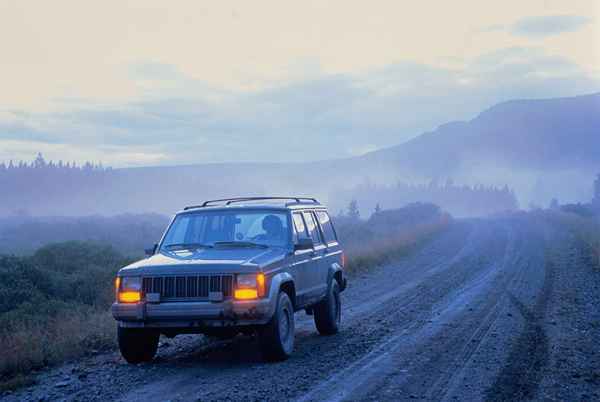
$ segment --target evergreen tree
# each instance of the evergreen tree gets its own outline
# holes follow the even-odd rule
[[[359,220],[360,218],[360,212],[358,208],[358,204],[356,200],[353,200],[349,203],[347,215],[349,219],[355,220]]]
[[[34,163],[32,164],[34,168],[44,168],[46,165],[45,159],[43,157],[41,152],[38,152],[36,159],[32,162]]]

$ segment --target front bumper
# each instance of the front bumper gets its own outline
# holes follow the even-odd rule
[[[191,328],[257,325],[266,324],[271,318],[274,312],[274,307],[269,298],[254,300],[228,300],[221,302],[199,301],[189,301],[154,303],[143,302],[135,303],[113,303],[112,312],[114,318],[119,321],[119,325],[125,327],[146,327],[167,328],[180,327]]]

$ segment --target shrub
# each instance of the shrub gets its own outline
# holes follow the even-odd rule
[[[398,209],[381,211],[371,217],[368,221],[354,220],[335,218],[336,230],[348,257],[347,267],[349,272],[365,269],[372,266],[384,264],[409,252],[416,246],[442,230],[450,223],[451,217],[434,204],[422,203],[414,203]]]
[[[30,257],[0,256],[0,341],[3,346],[0,350],[0,379],[6,384],[20,384],[15,379],[31,370],[81,355],[91,348],[96,349],[115,347],[114,321],[107,311],[114,297],[112,285],[116,270],[130,262],[110,247],[80,242],[68,242],[43,247]]]
[[[548,211],[544,212],[543,217],[548,221],[562,226],[567,228],[581,241],[588,247],[594,266],[600,270],[600,221],[598,217],[586,216],[576,212],[566,212],[562,211]]]

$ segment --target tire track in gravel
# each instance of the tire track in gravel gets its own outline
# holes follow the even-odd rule
[[[410,355],[407,351],[417,351],[412,357],[413,361],[423,360],[420,356],[421,345],[428,339],[436,337],[448,325],[455,321],[461,306],[475,294],[480,293],[482,287],[489,284],[500,269],[497,263],[483,264],[480,271],[463,260],[471,274],[476,273],[470,277],[461,275],[461,268],[454,266],[455,272],[444,280],[452,283],[457,273],[463,286],[446,294],[441,302],[436,303],[429,313],[430,319],[424,322],[417,322],[404,328],[402,332],[390,338],[370,353],[329,380],[321,384],[300,399],[301,401],[316,400],[340,401],[345,399],[358,400],[396,400],[402,397],[416,397],[410,390],[402,390],[397,377],[406,377],[409,370],[398,368],[407,366],[404,363]],[[467,340],[463,345],[453,345],[453,349],[459,351],[457,359],[468,360],[473,351],[473,341],[476,337],[484,338],[498,315],[498,300],[493,299],[476,328],[470,328],[465,335]],[[448,379],[445,375],[433,376],[429,375],[427,399],[433,399],[437,389],[443,388]],[[506,245],[504,249],[514,248],[514,240],[511,231],[504,228],[506,239],[500,242]],[[431,364],[426,364],[417,371],[431,372],[439,363],[437,360]],[[455,354],[447,349],[443,355],[447,359]],[[477,247],[482,254],[491,252],[485,247]],[[508,256],[512,255],[512,250],[504,253],[504,266]],[[503,237],[495,233],[496,240]],[[487,237],[486,242],[491,241]]]
[[[513,294],[509,293],[510,300],[515,305],[525,321],[525,326],[510,352],[508,360],[495,382],[486,392],[486,399],[490,401],[520,400],[533,398],[541,379],[544,366],[548,363],[549,351],[548,339],[542,324],[548,305],[548,301],[552,292],[555,273],[555,265],[551,262],[547,262],[544,267],[545,271],[543,287],[536,303],[533,308],[529,308]]]
[[[544,244],[539,234],[530,230],[519,221],[507,220],[501,226],[508,238],[502,247],[502,255],[493,254],[493,262],[479,270],[477,275],[462,278],[461,285],[431,310],[430,319],[425,326],[414,325],[406,327],[404,332],[393,337],[359,361],[338,373],[333,378],[318,385],[299,400],[361,400],[392,401],[408,399],[447,400],[487,400],[499,395],[493,391],[485,393],[494,382],[496,370],[504,372],[504,362],[524,360],[524,366],[530,368],[526,375],[521,375],[522,385],[535,389],[540,376],[534,372],[544,364],[548,344],[538,323],[552,291],[553,268],[546,267],[543,254]],[[516,292],[528,303],[522,303],[527,319],[524,329],[518,328],[518,322],[512,319]],[[507,392],[497,399],[516,400],[523,398],[521,394],[504,385],[499,386]],[[496,349],[499,338],[504,338],[504,344],[513,346],[508,360],[502,348]],[[531,299],[535,300],[533,319],[526,306]],[[478,380],[471,384],[467,373],[474,374]],[[490,253],[484,247],[480,247],[481,253]],[[518,345],[526,345],[529,349],[520,349]]]

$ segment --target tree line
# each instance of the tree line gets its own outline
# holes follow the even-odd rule
[[[80,165],[75,162],[64,162],[60,159],[58,162],[50,161],[46,161],[41,152],[36,157],[33,161],[29,162],[21,160],[17,162],[9,161],[8,163],[0,162],[0,174],[13,174],[21,172],[35,170],[38,172],[42,170],[55,171],[82,171],[86,172],[93,171],[110,171],[111,167],[105,168],[101,162],[96,163],[88,161]]]
[[[366,182],[348,190],[340,192],[339,199],[353,200],[354,204],[349,207],[347,213],[354,214],[362,212],[368,215],[378,210],[396,208],[409,204],[419,202],[433,203],[455,216],[479,216],[519,209],[519,204],[514,191],[507,186],[464,185],[456,184],[451,180],[441,183],[435,180],[425,184],[411,184],[400,181],[390,185],[383,185]],[[357,206],[360,205],[360,212]]]

